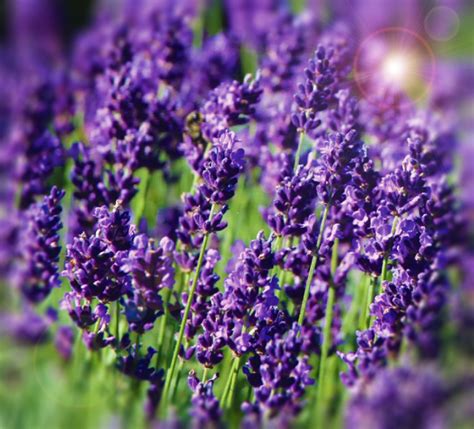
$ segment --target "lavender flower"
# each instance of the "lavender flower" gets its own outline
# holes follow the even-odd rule
[[[383,370],[374,381],[362,391],[355,393],[351,399],[346,415],[346,428],[382,428],[387,429],[403,427],[424,428],[444,428],[445,418],[442,408],[447,398],[447,393],[437,375],[433,371],[421,368],[400,368]]]
[[[219,405],[219,401],[215,397],[213,393],[213,385],[218,376],[216,373],[211,379],[204,382],[200,382],[194,371],[191,371],[188,377],[188,384],[193,393],[191,401],[192,405],[191,411],[191,415],[193,418],[193,427],[198,428],[217,428],[221,426],[220,424],[222,412]]]
[[[299,236],[307,229],[305,224],[310,215],[314,212],[314,208],[316,196],[316,181],[313,173],[310,169],[300,168],[294,176],[288,176],[282,179],[276,190],[276,194],[273,202],[273,206],[270,212],[266,214],[268,224],[277,235],[290,236]]]
[[[60,216],[62,210],[60,203],[65,193],[54,186],[49,195],[45,196],[42,202],[29,207],[25,215],[25,229],[20,233],[19,242],[21,247],[20,256],[20,267],[15,280],[24,297],[32,303],[38,303],[44,300],[50,293],[52,289],[60,285],[58,267],[59,255],[61,250],[59,232],[62,227]]]
[[[219,138],[210,152],[208,158],[204,164],[204,168],[202,174],[204,184],[201,188],[204,195],[212,204],[224,204],[233,197],[239,176],[242,172],[245,164],[244,155],[244,150],[236,147],[237,140],[235,134],[226,130]]]
[[[111,213],[104,207],[98,208],[94,213],[97,218],[97,225],[96,232],[91,236],[87,236],[83,233],[73,239],[72,243],[67,246],[65,269],[63,275],[69,279],[71,286],[77,294],[89,300],[95,297],[104,302],[114,301],[127,291],[129,284],[127,277],[121,267],[126,250],[131,246],[134,230],[129,225],[130,216],[128,212],[121,210],[119,205]]]
[[[298,21],[289,14],[284,12],[277,18],[277,22],[271,28],[265,39],[265,56],[262,60],[261,65],[262,86],[273,92],[291,90],[294,85],[294,78],[296,74],[296,70],[302,61],[302,57],[305,48],[304,29],[303,23]]]
[[[246,124],[254,113],[255,109],[255,105],[259,102],[261,96],[260,81],[259,74],[254,81],[251,76],[247,74],[242,84],[236,81],[221,84],[210,93],[208,99],[204,104],[200,111],[203,117],[203,132],[205,137],[210,140],[218,136],[225,130],[233,126],[238,125]]]
[[[153,240],[148,239],[145,235],[137,235],[133,241],[133,247],[124,261],[124,271],[130,275],[132,291],[128,293],[127,299],[123,301],[125,308],[125,314],[131,330],[141,334],[153,328],[155,320],[163,313],[163,303],[160,291],[164,288],[172,289],[174,282],[173,253],[175,244],[165,237],[159,242],[159,247],[155,247]]]
[[[299,132],[311,134],[312,131],[319,126],[321,121],[316,118],[316,113],[327,109],[332,94],[330,89],[331,85],[334,81],[333,75],[334,71],[331,61],[332,51],[327,52],[323,46],[319,46],[316,51],[313,58],[308,62],[308,66],[305,70],[306,79],[304,84],[299,84],[295,96],[295,101],[298,109],[292,115],[292,122]]]
[[[243,367],[250,384],[254,387],[256,401],[255,404],[244,403],[243,410],[247,413],[256,411],[261,415],[267,413],[271,417],[284,411],[295,415],[300,409],[299,399],[303,396],[306,387],[315,382],[309,376],[310,368],[307,359],[298,357],[301,347],[301,340],[298,336],[298,326],[295,325],[284,337],[277,336],[268,342],[263,355],[256,355],[249,359],[249,364]]]

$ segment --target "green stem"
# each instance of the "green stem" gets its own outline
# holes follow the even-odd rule
[[[195,292],[200,272],[203,262],[209,239],[209,235],[207,232],[204,236],[199,255],[196,269],[184,312],[179,331],[177,340],[173,354],[170,367],[167,373],[163,394],[163,401],[162,403],[167,405],[169,391],[174,374],[184,334],[185,327],[187,322]],[[209,219],[211,219],[215,210],[215,205],[212,205],[209,216]]]
[[[161,322],[160,327],[157,344],[156,364],[156,368],[158,368],[159,363],[161,359],[162,354],[162,350],[166,329],[169,311],[168,310],[168,304],[171,292],[168,288],[165,292],[165,297],[163,305],[164,309],[164,313]]]
[[[147,199],[147,195],[149,191],[151,180],[150,181],[151,175],[148,169],[143,171],[143,177],[141,178],[141,182],[139,188],[139,195],[136,207],[134,223],[138,225],[143,215],[145,208]]]
[[[302,149],[304,137],[304,132],[301,132],[299,136],[299,139],[296,153],[295,154],[295,158],[294,162],[293,171],[295,172],[299,164]]]
[[[283,237],[280,235],[278,235],[275,241],[274,252],[275,253],[276,253],[281,250],[283,243]],[[279,266],[275,266],[274,269],[275,270],[274,274],[278,274],[280,269],[280,267]]]
[[[115,318],[116,316],[115,325],[115,336],[118,343],[120,340],[119,336],[120,334],[119,328],[120,322],[120,305],[119,300],[117,300],[115,306]]]
[[[227,401],[227,407],[228,409],[232,409],[232,407],[234,396],[235,389],[239,371],[240,369],[240,358],[238,358],[235,365],[234,366],[234,370],[232,375],[232,379],[228,396]]]
[[[316,246],[315,253],[312,258],[309,272],[306,284],[302,303],[298,319],[298,323],[301,327],[304,320],[307,303],[309,296],[311,284],[314,276],[315,269],[317,265],[318,259],[318,254],[322,241],[323,235],[327,220],[330,206],[331,205],[327,204],[324,209]]]
[[[335,286],[331,278],[331,280],[328,291],[325,315],[325,321],[323,333],[323,340],[320,364],[319,377],[319,381],[317,391],[317,401],[316,405],[317,409],[317,415],[318,421],[322,422],[326,413],[325,400],[324,394],[327,393],[327,361],[331,342],[331,331],[335,299]],[[339,243],[336,238],[333,248],[331,263],[331,271],[332,277],[334,277],[338,263],[338,247]]]
[[[363,307],[363,318],[362,316],[363,329],[367,329],[370,325],[370,305],[372,304],[374,297],[375,293],[375,289],[377,281],[377,277],[372,277],[370,280],[367,290],[366,301],[365,305]]]
[[[318,421],[322,421],[325,415],[325,399],[324,394],[327,393],[327,363],[329,350],[331,342],[331,328],[333,316],[333,310],[335,299],[335,288],[329,287],[325,320],[323,335],[323,341],[320,364],[318,385],[317,392],[317,402],[316,404],[317,410],[316,414],[318,418]]]
[[[224,387],[224,388],[221,399],[221,406],[225,407],[230,390],[234,373],[235,371],[235,366],[239,366],[239,358],[235,357],[234,357],[232,361],[231,366],[226,383]]]
[[[344,317],[343,324],[343,330],[344,338],[348,338],[350,336],[355,332],[355,328],[359,329],[358,328],[362,325],[359,323],[361,304],[361,297],[366,297],[365,291],[368,285],[368,277],[363,276],[358,284],[353,285],[352,297],[350,307]]]
[[[184,359],[181,359],[178,368],[176,380],[174,384],[171,396],[171,399],[174,404],[175,400],[178,388],[179,385],[182,377],[184,365]]]
[[[380,280],[379,290],[381,290],[383,285],[383,282],[387,280],[389,256],[387,253],[384,257],[382,265],[381,275]],[[392,224],[391,233],[391,237],[394,235],[396,228],[398,224],[398,217],[395,217]]]

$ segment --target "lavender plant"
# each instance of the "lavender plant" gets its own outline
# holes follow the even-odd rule
[[[473,352],[455,337],[468,335],[473,305],[469,281],[472,242],[469,171],[457,155],[468,133],[465,126],[466,87],[429,87],[424,98],[414,99],[410,84],[429,69],[435,56],[420,35],[402,47],[416,58],[416,71],[403,69],[402,79],[384,61],[374,66],[374,57],[391,62],[396,37],[374,43],[367,58],[366,43],[388,30],[381,28],[368,37],[359,26],[356,13],[367,7],[356,1],[350,14],[337,0],[324,8],[321,1],[309,2],[304,10],[271,0],[254,4],[243,0],[156,2],[152,0],[99,2],[90,25],[66,42],[59,31],[58,5],[51,0],[32,0],[15,4],[15,31],[5,55],[0,55],[0,250],[0,343],[6,347],[0,366],[6,389],[20,389],[14,400],[0,388],[0,426],[17,428],[44,427],[232,428],[241,427],[430,428],[469,427],[468,406],[474,375],[467,367]],[[52,19],[48,36],[33,43],[31,7]],[[390,2],[389,20],[394,20],[398,6]],[[412,35],[395,22],[391,30]],[[13,358],[19,347],[27,346],[18,361]],[[376,9],[368,21],[377,29]],[[48,395],[37,395],[38,382]]]

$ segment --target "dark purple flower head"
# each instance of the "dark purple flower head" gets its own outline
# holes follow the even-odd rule
[[[270,418],[283,412],[288,412],[294,415],[301,409],[300,400],[304,393],[307,386],[315,383],[309,376],[311,370],[306,357],[299,357],[302,341],[298,334],[299,327],[295,325],[283,336],[277,335],[269,340],[266,345],[264,354],[251,357],[248,363],[244,368],[244,372],[255,391],[255,403],[253,407],[245,402],[243,406],[244,412],[258,411],[261,416],[267,412]]]
[[[334,54],[332,50],[328,51],[322,46],[318,46],[313,58],[308,63],[308,67],[304,70],[305,74],[305,82],[298,85],[296,93],[294,97],[297,108],[292,117],[292,124],[301,132],[310,133],[320,125],[321,121],[316,118],[316,114],[327,109],[332,95],[331,86],[334,81],[334,68],[331,61],[332,54]]]
[[[148,347],[146,355],[142,356],[140,354],[140,349],[133,346],[128,349],[127,355],[118,357],[116,365],[119,371],[132,378],[141,381],[148,381],[153,384],[159,383],[163,379],[164,371],[155,369],[151,362],[153,357],[156,353],[156,350],[151,347]]]
[[[20,267],[15,280],[24,297],[29,301],[37,303],[42,301],[48,296],[52,289],[60,285],[58,267],[59,255],[61,250],[59,232],[62,227],[61,218],[61,201],[65,193],[54,186],[49,195],[45,196],[42,202],[29,207],[25,214],[24,227],[20,234],[18,244],[20,248]]]
[[[112,211],[108,211],[105,207],[95,209],[94,213],[97,219],[96,230],[93,235],[88,236],[84,233],[73,238],[72,242],[67,247],[65,267],[63,275],[69,279],[71,286],[77,294],[89,300],[95,297],[104,302],[115,301],[130,288],[129,279],[123,269],[127,251],[131,248],[136,229],[129,224],[130,216],[128,211],[123,211],[118,203]]]
[[[104,206],[96,208],[93,212],[93,214],[97,219],[97,235],[101,237],[108,246],[111,251],[118,252],[131,249],[132,241],[135,230],[133,226],[130,226],[130,212],[122,209],[121,202],[119,200],[111,212]]]
[[[68,245],[67,250],[65,268],[63,275],[69,279],[71,286],[77,294],[90,300],[95,297],[99,298],[103,301],[113,301],[118,299],[125,291],[123,282],[118,279],[111,276],[112,267],[114,264],[114,254],[103,240],[97,236],[87,237],[84,233],[73,239],[72,243]]]
[[[202,322],[204,331],[198,338],[196,353],[198,360],[204,365],[211,367],[220,362],[223,357],[223,347],[227,344],[235,354],[240,355],[246,353],[258,344],[264,344],[268,337],[264,334],[268,326],[275,329],[279,328],[279,324],[272,312],[278,302],[275,296],[275,289],[277,285],[269,279],[269,273],[274,266],[274,254],[272,250],[272,240],[266,240],[262,231],[256,240],[252,241],[249,247],[243,250],[234,264],[234,268],[225,281],[225,293],[216,293],[211,297],[206,316]],[[248,323],[250,327],[256,327],[258,320],[266,321],[254,331],[252,335],[245,331],[244,324]],[[245,320],[252,313],[251,317]]]
[[[146,306],[152,309],[158,310],[162,308],[161,298],[159,292],[164,288],[172,289],[174,282],[174,275],[173,260],[174,244],[169,238],[165,237],[161,240],[158,246],[155,245],[154,240],[150,239],[144,235],[137,235],[133,241],[133,247],[124,261],[124,270],[130,274],[133,288],[142,298]]]
[[[295,175],[284,177],[276,189],[276,193],[273,201],[273,205],[266,217],[269,225],[277,235],[290,236],[300,236],[306,229],[305,223],[313,211],[316,197],[316,187],[317,183],[311,170],[306,168],[299,168]]]
[[[204,121],[202,125],[205,137],[209,140],[219,136],[223,131],[233,126],[246,124],[254,113],[256,104],[260,101],[262,91],[260,88],[260,79],[258,75],[254,81],[250,75],[247,75],[242,83],[235,81],[227,83],[223,83],[209,93],[209,97],[201,109],[201,113]]]
[[[64,151],[59,139],[46,130],[43,134],[29,144],[25,154],[25,158],[21,160],[19,176],[23,186],[21,196],[20,207],[24,209],[34,202],[35,196],[43,194],[47,192],[46,180],[52,173],[55,168],[63,164],[64,160]]]
[[[362,141],[358,139],[356,131],[352,130],[345,135],[339,134],[332,134],[320,149],[321,155],[319,160],[319,164],[316,168],[316,179],[318,183],[318,195],[325,204],[337,204],[343,201],[345,187],[352,179],[353,173],[358,161],[363,153],[363,148]]]
[[[243,170],[245,165],[244,154],[244,150],[237,147],[237,140],[234,133],[226,130],[219,137],[213,146],[203,167],[202,176],[204,183],[202,190],[204,194],[212,204],[224,204],[233,197],[237,184],[238,179]]]
[[[82,301],[81,296],[74,292],[66,292],[64,296],[60,303],[60,308],[67,311],[71,319],[80,329],[84,329],[89,327],[96,323],[98,318],[97,314],[93,310],[90,305],[87,301],[83,304],[80,302]]]

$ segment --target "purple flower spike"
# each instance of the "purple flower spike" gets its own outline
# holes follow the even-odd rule
[[[212,149],[204,165],[202,176],[205,184],[202,188],[203,193],[210,202],[214,204],[224,204],[234,196],[238,178],[244,169],[245,164],[244,155],[244,150],[240,148],[236,148],[237,142],[235,133],[225,130],[219,137]]]
[[[221,84],[210,93],[208,101],[202,107],[201,112],[204,121],[203,126],[203,133],[208,140],[218,137],[225,130],[233,126],[246,124],[255,111],[255,106],[260,100],[262,92],[260,85],[260,76],[253,81],[251,75],[246,75],[242,84],[236,81]]]
[[[62,227],[61,214],[62,209],[60,203],[65,193],[54,186],[41,203],[30,206],[25,215],[26,228],[20,233],[19,242],[21,247],[20,258],[20,268],[15,280],[24,297],[30,302],[39,303],[46,298],[54,287],[58,287],[60,283],[58,269],[59,254],[61,250],[59,232]]]

